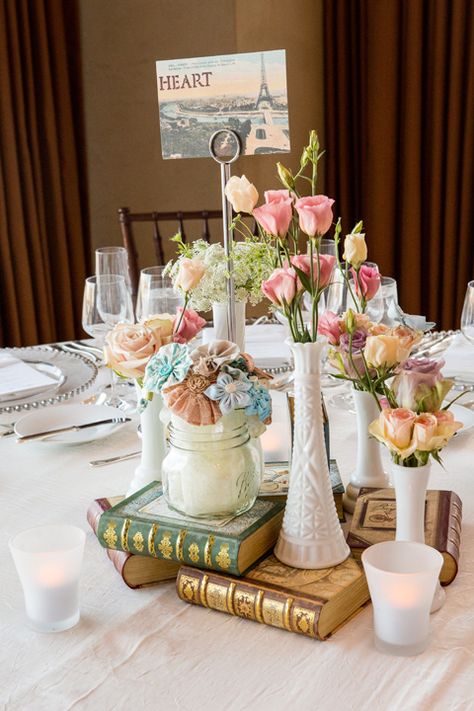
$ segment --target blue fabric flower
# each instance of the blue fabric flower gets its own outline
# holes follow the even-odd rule
[[[160,392],[166,387],[184,380],[192,363],[187,346],[183,344],[171,343],[163,347],[151,358],[146,367],[143,388],[152,392]]]
[[[249,416],[257,415],[261,422],[264,422],[270,418],[272,410],[272,406],[271,395],[267,389],[259,385],[255,385],[248,392],[250,399],[250,403],[245,410],[245,414]]]
[[[244,408],[250,404],[250,399],[249,392],[252,386],[243,372],[233,368],[226,368],[225,372],[221,372],[217,378],[217,381],[206,389],[204,393],[208,398],[219,403],[219,407],[223,415],[227,414],[234,409],[239,408]]]

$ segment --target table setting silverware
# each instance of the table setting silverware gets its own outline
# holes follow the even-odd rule
[[[63,434],[82,430],[87,428],[106,425],[109,424],[121,424],[131,421],[131,418],[123,416],[125,417],[116,417],[80,424],[76,424],[68,426],[44,431],[31,434],[17,436],[17,443],[21,443],[31,441],[42,440],[59,434]]]
[[[123,461],[137,457],[141,455],[141,450],[136,451],[120,455],[118,455],[107,458],[97,460],[93,460],[89,461],[89,466],[94,467],[99,467]]]

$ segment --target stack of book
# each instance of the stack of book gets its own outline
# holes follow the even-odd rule
[[[396,509],[393,489],[361,489],[347,539],[354,554],[340,565],[325,570],[300,570],[283,565],[272,554],[282,522],[288,483],[288,467],[283,463],[270,465],[267,469],[260,496],[251,510],[240,516],[218,521],[186,519],[167,506],[160,483],[154,482],[128,498],[98,499],[89,507],[88,520],[109,557],[127,585],[134,588],[176,578],[177,595],[184,601],[319,639],[325,639],[366,605],[370,597],[364,574],[358,561],[364,548],[374,543],[394,537]],[[426,542],[441,551],[445,561],[440,578],[444,585],[451,583],[457,572],[461,523],[461,502],[454,492],[430,491],[427,496],[426,519]],[[341,505],[343,489],[335,463],[332,459],[331,473],[336,506]]]

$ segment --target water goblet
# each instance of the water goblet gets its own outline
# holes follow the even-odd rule
[[[461,321],[460,323],[461,331],[464,336],[470,343],[474,344],[474,279],[473,281],[468,282],[461,316]]]
[[[164,274],[165,266],[156,266],[147,268],[141,270],[136,305],[136,316],[138,321],[142,321],[151,316],[164,313],[168,313],[172,315],[176,314],[178,308],[184,304],[184,300],[182,296],[178,291],[174,289],[171,277]]]
[[[121,246],[107,246],[95,249],[95,275],[120,275],[124,277],[127,289],[131,292],[131,284],[129,268],[128,255],[126,248]]]

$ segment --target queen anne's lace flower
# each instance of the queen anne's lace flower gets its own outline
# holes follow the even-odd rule
[[[163,388],[184,380],[192,363],[188,349],[184,344],[173,343],[161,348],[156,355],[151,358],[147,365],[145,372],[145,376],[143,385],[145,390],[152,392],[160,392]]]
[[[228,413],[237,408],[244,408],[251,403],[249,392],[253,386],[248,380],[243,372],[235,369],[227,369],[227,372],[221,372],[217,378],[217,382],[206,389],[205,394],[210,399],[218,402],[221,411],[223,415]]]

